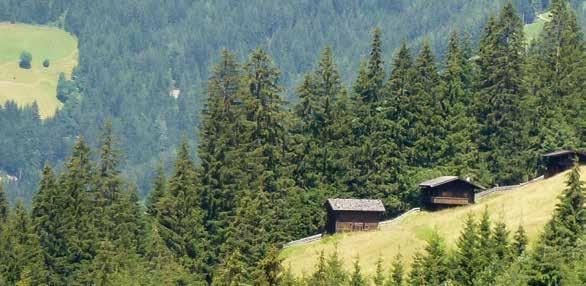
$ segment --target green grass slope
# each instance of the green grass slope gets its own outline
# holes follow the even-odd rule
[[[537,38],[543,29],[544,28],[544,24],[549,21],[549,17],[550,17],[549,13],[545,13],[538,15],[538,16],[533,23],[525,25],[524,29],[526,41],[528,44],[530,43]]]
[[[43,118],[51,116],[61,105],[56,96],[56,90],[59,74],[63,72],[70,77],[72,69],[78,64],[77,40],[74,36],[58,28],[36,26],[21,24],[0,23],[0,105],[9,100],[14,100],[20,105],[30,104],[36,101],[39,106],[40,113]],[[32,69],[21,69],[18,65],[20,53],[24,50],[28,51],[33,55]],[[43,59],[49,59],[50,65],[47,69],[42,66]]]
[[[418,212],[392,224],[383,226],[378,231],[358,233],[337,234],[309,244],[299,245],[284,249],[281,254],[286,267],[290,266],[293,272],[299,275],[313,273],[320,252],[331,253],[336,247],[347,268],[350,269],[353,259],[358,255],[364,272],[368,274],[374,274],[376,261],[381,256],[388,266],[393,258],[400,252],[406,263],[410,263],[412,255],[416,252],[423,249],[426,240],[435,229],[446,241],[449,248],[453,247],[461,230],[466,215],[472,213],[479,217],[486,207],[491,215],[493,221],[504,221],[512,232],[521,224],[525,227],[531,242],[534,242],[545,223],[549,220],[557,202],[557,198],[565,187],[566,173],[548,179],[535,182],[519,188],[505,192],[492,194],[479,200],[475,205],[450,209],[437,212]],[[584,179],[586,175],[586,167],[582,167],[581,171]]]

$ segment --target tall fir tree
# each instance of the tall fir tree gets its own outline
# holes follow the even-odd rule
[[[367,281],[361,272],[360,261],[358,257],[356,257],[353,264],[353,271],[350,276],[349,285],[352,286],[365,286],[369,283]]]
[[[66,264],[67,246],[67,242],[63,232],[64,230],[61,224],[63,221],[63,215],[62,210],[65,206],[63,204],[63,193],[59,191],[57,180],[53,171],[47,164],[43,171],[43,176],[39,186],[39,190],[33,201],[32,208],[32,221],[34,234],[38,237],[39,243],[39,254],[43,262],[36,270],[44,273],[36,283],[53,285],[64,284],[63,275],[64,265]]]
[[[479,127],[479,134],[476,141],[490,170],[498,183],[513,183],[526,180],[528,176],[532,175],[531,168],[528,163],[532,156],[527,148],[529,140],[526,125],[526,115],[523,111],[521,104],[527,94],[523,82],[525,54],[525,45],[523,31],[523,24],[512,3],[508,2],[502,9],[498,18],[491,17],[486,25],[480,44],[477,63],[478,67],[478,77],[476,85],[475,111]]]
[[[474,216],[472,214],[468,214],[464,223],[464,227],[456,243],[457,249],[453,258],[454,262],[453,279],[461,285],[474,285],[474,280],[479,270],[478,263],[478,251],[479,237],[477,227]]]
[[[404,282],[404,268],[401,255],[400,253],[394,258],[394,262],[392,264],[390,275],[387,280],[385,286],[402,286]]]
[[[447,281],[448,277],[447,255],[443,239],[436,233],[433,233],[429,239],[425,251],[422,262],[422,268],[425,285],[441,285]]]
[[[94,166],[90,159],[90,150],[82,137],[79,137],[73,147],[72,155],[66,165],[66,170],[61,176],[59,182],[59,187],[63,192],[62,203],[63,209],[61,209],[63,233],[66,240],[67,249],[66,278],[78,270],[81,265],[90,261],[96,254],[99,247],[99,242],[97,238],[99,235],[96,225],[96,220],[100,218],[96,216],[96,206],[94,203],[96,196],[92,189],[93,181],[93,171]]]
[[[204,195],[203,207],[206,213],[206,222],[214,243],[221,244],[225,239],[225,231],[234,212],[238,197],[246,185],[245,169],[242,163],[242,149],[250,143],[250,138],[245,137],[249,128],[244,117],[242,71],[234,55],[227,50],[223,50],[219,61],[213,68],[207,87],[207,99],[204,107],[200,136],[201,140],[198,149],[198,155],[201,161],[198,171]],[[217,257],[214,258],[217,264]],[[219,255],[216,251],[215,256]]]
[[[0,222],[5,222],[8,216],[9,206],[7,197],[3,187],[3,185],[4,184],[0,183]]]
[[[470,84],[471,72],[471,68],[466,53],[464,44],[462,42],[458,33],[454,31],[449,40],[445,61],[445,69],[441,76],[442,82],[440,89],[438,102],[439,106],[439,116],[444,117],[442,129],[445,131],[445,139],[439,155],[440,164],[446,166],[452,173],[463,177],[467,177],[477,181],[484,182],[481,172],[477,166],[478,152],[472,136],[473,132],[476,128],[473,119],[470,115],[468,106],[472,103],[472,93]]]
[[[157,211],[157,205],[166,192],[166,182],[165,173],[162,163],[156,168],[156,174],[152,189],[149,193],[148,197],[145,204],[146,206],[146,213],[155,219],[159,214]]]
[[[518,256],[524,254],[527,248],[528,242],[528,238],[525,231],[523,225],[522,227],[521,223],[515,232],[511,246],[511,251],[513,255]]]
[[[178,152],[173,174],[169,180],[168,189],[164,196],[158,204],[158,211],[160,215],[157,222],[161,225],[160,234],[167,246],[181,262],[181,263],[188,271],[196,276],[203,276],[211,271],[207,268],[210,257],[209,248],[209,239],[204,222],[204,213],[201,207],[202,201],[201,188],[197,178],[187,142],[184,140],[181,145]]]

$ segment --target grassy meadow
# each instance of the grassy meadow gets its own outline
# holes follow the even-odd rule
[[[544,27],[544,24],[548,21],[550,16],[549,13],[545,13],[538,15],[538,16],[533,23],[525,25],[524,30],[527,44],[528,43],[529,44],[539,36]]]
[[[31,104],[36,101],[39,106],[40,113],[43,118],[50,117],[62,104],[56,97],[56,88],[59,75],[62,71],[69,77],[73,69],[78,63],[77,39],[72,35],[58,28],[20,24],[0,23],[0,105],[9,100],[14,100],[20,105]],[[25,50],[32,54],[32,69],[23,69],[18,66],[20,54]],[[42,67],[42,62],[46,59],[50,60],[49,68]]]
[[[418,251],[423,249],[429,236],[436,230],[445,239],[449,249],[453,249],[461,230],[465,217],[470,213],[475,214],[478,218],[487,207],[493,221],[505,221],[512,235],[520,223],[524,226],[530,239],[530,243],[535,241],[545,223],[549,220],[557,202],[557,198],[565,187],[566,173],[551,178],[533,183],[510,191],[492,194],[480,200],[474,205],[450,209],[437,212],[421,212],[410,215],[401,220],[382,227],[378,231],[358,233],[337,234],[309,244],[293,246],[282,251],[281,256],[284,260],[284,265],[291,268],[297,275],[313,273],[320,252],[324,251],[327,255],[337,248],[340,256],[343,260],[347,269],[351,269],[352,262],[358,255],[363,271],[370,276],[375,272],[376,262],[379,257],[384,258],[386,268],[398,253],[402,255],[405,263],[410,263],[412,255]],[[582,178],[586,178],[586,167],[582,167]]]

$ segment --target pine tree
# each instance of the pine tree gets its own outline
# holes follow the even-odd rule
[[[584,101],[578,98],[584,84],[579,78],[583,76],[583,68],[586,63],[586,56],[580,28],[576,20],[576,15],[566,0],[555,0],[550,5],[550,14],[551,20],[545,23],[543,31],[529,51],[530,57],[528,68],[527,81],[532,92],[531,110],[537,138],[537,148],[541,151],[549,151],[561,148],[574,147],[580,144],[580,127],[584,126],[584,120],[576,122],[575,118],[583,118],[583,111]]]
[[[418,286],[427,285],[424,268],[424,258],[421,252],[416,252],[413,257],[413,261],[411,265],[411,271],[410,271],[408,279],[407,284],[411,286]]]
[[[328,282],[332,285],[344,285],[347,281],[347,274],[344,269],[343,262],[339,256],[338,249],[337,251],[337,247],[329,256],[326,262],[327,263],[326,267],[326,275]]]
[[[384,65],[385,65],[382,52],[381,30],[378,28],[373,29],[373,38],[371,44],[371,50],[369,56],[368,62],[364,71],[364,84],[355,85],[355,92],[360,96],[361,102],[366,103],[366,104],[380,101],[384,98],[383,91],[384,83],[386,76]]]
[[[272,214],[271,209],[266,207],[269,203],[268,194],[262,190],[257,191],[248,191],[238,204],[236,213],[227,231],[227,239],[225,243],[222,247],[222,253],[227,256],[236,249],[240,252],[242,258],[241,263],[245,269],[245,276],[247,280],[253,279],[252,274],[255,272],[257,264],[268,254],[273,245],[270,238],[271,235],[269,225],[274,215]]]
[[[491,243],[493,248],[492,251],[494,255],[497,260],[491,263],[496,263],[503,264],[505,263],[509,253],[508,251],[509,247],[509,243],[508,239],[509,233],[504,222],[500,221],[495,224],[491,238],[492,242]]]
[[[515,256],[519,256],[525,253],[528,243],[528,239],[525,231],[522,225],[520,224],[515,233],[513,243],[511,244],[512,252]]]
[[[563,279],[563,265],[575,259],[575,251],[578,246],[578,240],[584,233],[585,216],[584,203],[584,191],[583,182],[580,181],[580,170],[577,163],[568,175],[567,186],[560,197],[552,218],[545,227],[531,256],[530,267],[530,279],[529,284],[534,285],[559,285]]]
[[[282,274],[283,270],[282,265],[282,260],[279,256],[279,253],[275,247],[272,247],[269,251],[265,257],[260,261],[258,267],[260,274],[256,280],[261,282],[267,285],[280,285],[282,278]]]
[[[72,155],[66,165],[66,171],[61,175],[59,187],[63,193],[60,212],[62,232],[63,236],[66,240],[66,257],[67,261],[64,265],[65,269],[66,277],[73,273],[83,264],[91,260],[95,255],[99,247],[99,243],[97,238],[99,234],[96,226],[96,222],[99,218],[95,216],[96,212],[96,206],[94,202],[96,198],[95,194],[92,190],[93,178],[93,164],[90,160],[90,150],[82,137],[79,137],[73,147]]]
[[[43,171],[43,177],[39,185],[39,190],[33,201],[32,210],[32,217],[33,231],[39,242],[39,257],[42,262],[35,271],[44,273],[37,276],[40,280],[36,280],[35,283],[44,284],[63,284],[63,268],[67,254],[66,249],[66,240],[63,234],[63,229],[61,223],[63,219],[62,206],[63,208],[63,195],[59,190],[55,175],[50,167],[46,165]]]
[[[322,249],[319,256],[318,261],[315,272],[312,275],[308,282],[308,285],[313,286],[318,286],[327,285],[327,267],[325,254]]]
[[[237,199],[246,185],[245,167],[241,164],[243,160],[242,147],[249,143],[249,138],[246,138],[248,128],[244,116],[244,99],[243,94],[242,71],[233,54],[223,49],[219,62],[214,67],[208,83],[207,98],[203,112],[202,126],[200,128],[200,136],[201,140],[198,149],[198,155],[201,161],[201,165],[198,171],[204,195],[202,205],[206,213],[207,227],[215,244],[221,244],[225,240],[224,233],[234,212]],[[220,255],[216,251],[215,256]],[[217,258],[213,259],[217,264]]]
[[[6,220],[8,216],[9,207],[8,202],[5,191],[4,191],[2,183],[0,183],[0,222],[4,223]]]
[[[454,279],[461,285],[474,285],[473,283],[477,273],[480,271],[478,265],[478,253],[479,237],[476,223],[473,214],[468,214],[464,223],[464,227],[457,241],[457,250],[454,255],[454,263],[455,267],[454,272]]]
[[[527,178],[529,173],[527,162],[531,154],[527,154],[527,145],[529,140],[525,123],[526,116],[523,112],[521,103],[527,94],[523,82],[524,68],[524,49],[523,24],[510,1],[504,6],[499,15],[498,19],[490,18],[487,24],[481,41],[477,64],[479,73],[476,86],[477,92],[475,114],[480,127],[477,142],[485,160],[489,165],[489,170],[495,174],[496,180],[500,183],[513,183]]]
[[[358,256],[356,257],[353,264],[353,272],[351,273],[350,278],[349,285],[352,286],[363,286],[367,285],[367,282],[361,272],[361,269]]]
[[[578,239],[583,234],[586,223],[586,211],[584,205],[586,201],[585,196],[586,189],[580,178],[580,168],[577,162],[569,174],[566,183],[566,188],[563,192],[555,209],[553,217],[549,224],[552,233],[546,235],[548,240],[556,240],[555,242],[560,248],[571,249],[576,247]]]
[[[447,261],[447,255],[445,249],[444,242],[440,236],[435,232],[428,241],[428,244],[425,249],[425,253],[422,260],[422,267],[423,277],[426,285],[440,285],[444,283],[447,279],[448,272]]]
[[[0,257],[0,276],[4,276],[9,285],[19,281],[23,272],[33,256],[35,250],[30,238],[32,227],[30,217],[25,208],[22,200],[18,200],[7,221],[7,226],[8,232],[3,232],[1,239],[5,241],[5,245],[0,244],[5,248],[2,252],[6,256]]]
[[[200,188],[189,152],[189,147],[184,139],[179,149],[175,163],[174,173],[169,180],[168,190],[158,204],[158,211],[160,214],[158,221],[161,226],[160,233],[167,246],[181,262],[182,264],[190,273],[198,275],[209,272],[207,268],[207,264],[210,257],[209,253],[208,236],[205,228],[204,219],[204,215],[201,205],[202,201]]]
[[[404,268],[401,254],[397,254],[392,265],[392,269],[390,273],[390,276],[385,285],[386,286],[401,286],[403,285],[404,277]]]
[[[343,184],[342,179],[346,172],[339,161],[344,159],[343,152],[344,145],[342,141],[348,136],[340,136],[338,123],[344,121],[344,117],[349,116],[347,106],[339,105],[339,101],[345,94],[345,90],[342,85],[339,72],[334,62],[332,48],[326,47],[323,52],[316,68],[311,74],[306,75],[303,83],[298,90],[300,101],[295,108],[296,114],[300,122],[299,133],[303,137],[299,157],[301,157],[297,174],[301,177],[300,184],[308,188],[324,188],[337,189]]]
[[[479,222],[478,227],[478,269],[481,271],[488,266],[493,259],[493,254],[492,225],[488,211],[489,210],[485,207]]]
[[[443,117],[440,113],[439,97],[438,94],[440,90],[440,77],[437,71],[436,66],[435,58],[427,40],[425,40],[422,49],[415,61],[414,66],[413,93],[414,115],[417,121],[412,132],[416,132],[414,147],[414,156],[411,160],[416,166],[427,167],[434,166],[439,159],[438,155],[443,146],[442,140],[445,136]]]
[[[156,176],[154,181],[153,186],[146,201],[146,212],[152,217],[156,218],[159,214],[157,211],[157,205],[166,192],[166,180],[164,170],[161,163],[157,168],[156,172]]]
[[[453,173],[463,177],[467,177],[479,181],[483,181],[476,166],[477,150],[472,138],[473,130],[476,130],[473,119],[470,115],[467,108],[472,102],[472,95],[470,83],[471,74],[470,70],[471,68],[464,50],[465,46],[461,41],[458,33],[454,31],[449,40],[445,64],[446,68],[442,75],[442,82],[440,89],[438,103],[440,107],[438,115],[446,119],[442,121],[445,134],[445,141],[438,156],[442,165],[446,165]]]
[[[242,255],[238,249],[237,249],[229,255],[222,263],[219,268],[219,272],[214,275],[214,280],[211,285],[218,286],[234,286],[243,285],[247,280],[247,276],[246,269],[242,262],[244,259]]]
[[[382,256],[381,258],[379,255],[379,257],[376,264],[376,270],[375,275],[373,278],[374,285],[379,286],[383,286],[385,281]]]

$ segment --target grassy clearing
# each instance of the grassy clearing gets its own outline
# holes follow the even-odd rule
[[[525,37],[528,44],[529,44],[539,36],[544,27],[544,24],[548,21],[550,17],[549,13],[544,13],[539,15],[538,15],[534,22],[530,24],[526,24],[524,28]]]
[[[36,101],[39,106],[41,117],[45,118],[51,116],[61,105],[56,96],[56,90],[59,73],[64,72],[68,77],[78,62],[77,39],[72,35],[57,28],[20,24],[0,23],[0,104],[13,99],[20,105],[27,105]],[[31,70],[21,69],[18,65],[20,53],[24,50],[29,51],[33,57]],[[42,66],[43,59],[49,59],[50,65],[47,69]]]
[[[493,194],[480,200],[477,204],[471,206],[451,209],[433,213],[427,212],[421,212],[413,214],[398,222],[388,225],[377,231],[373,232],[341,234],[330,236],[320,241],[304,245],[300,245],[285,249],[281,255],[285,266],[290,266],[294,273],[299,275],[312,273],[320,252],[331,253],[336,247],[348,270],[353,260],[358,254],[364,273],[373,274],[375,270],[375,264],[379,256],[383,258],[388,266],[398,252],[402,255],[405,263],[409,263],[413,254],[425,247],[425,241],[435,229],[446,241],[449,247],[454,246],[462,227],[465,216],[469,213],[476,214],[478,218],[486,207],[494,220],[504,221],[512,232],[517,228],[519,224],[523,224],[531,241],[535,240],[545,223],[549,220],[557,202],[557,198],[565,187],[566,174],[561,174],[554,177],[503,193]],[[586,167],[582,167],[582,174],[586,177]]]

